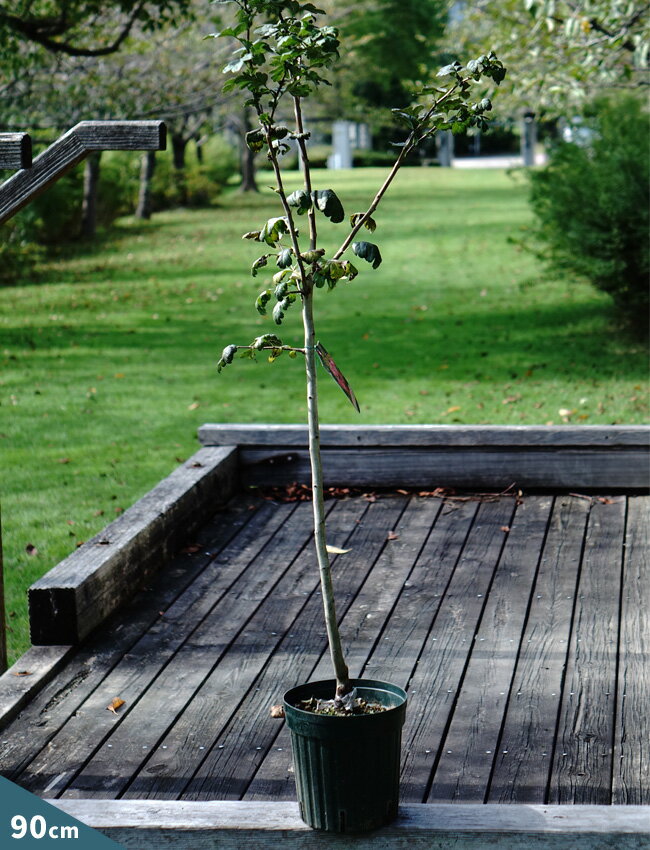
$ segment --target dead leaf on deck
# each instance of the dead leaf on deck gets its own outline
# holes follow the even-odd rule
[[[500,527],[500,530],[505,533],[507,533],[511,531],[510,526],[506,525],[504,525]]]
[[[14,675],[20,677],[24,677],[32,675],[32,671],[29,671],[25,670],[15,671]]]
[[[392,541],[390,540],[395,540],[399,539],[399,534],[398,534],[393,531],[389,531],[387,535],[387,540]]]
[[[184,554],[194,554],[199,552],[202,550],[202,546],[199,544],[190,544],[182,549],[181,552]]]
[[[123,699],[116,697],[111,702],[106,708],[113,713],[117,714],[118,710],[126,703]]]
[[[284,718],[285,714],[284,707],[279,704],[271,707],[270,712],[270,716],[275,719],[279,719]]]
[[[350,549],[344,549],[334,546],[326,545],[326,549],[329,554],[333,554],[337,555],[349,553]]]

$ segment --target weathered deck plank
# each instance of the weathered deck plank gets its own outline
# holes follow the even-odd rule
[[[460,694],[446,736],[442,742],[428,802],[485,803],[485,796],[499,741],[502,720],[509,697],[516,659],[516,652],[525,623],[529,600],[546,534],[552,502],[551,497],[530,497],[518,506],[492,583],[469,656]]]
[[[589,510],[589,500],[565,496],[556,499],[539,570],[532,592],[530,611],[522,637],[515,676],[509,699],[490,786],[488,803],[536,803],[546,799],[560,700],[562,691],[585,528]]]
[[[650,736],[650,499],[629,498],[628,503],[626,545],[624,562],[616,717],[616,733],[614,748],[612,803],[632,805],[647,801],[648,767],[647,749]]]
[[[419,662],[412,676],[409,671],[403,671],[402,679],[395,682],[409,687],[409,708],[403,734],[402,798],[405,802],[424,802],[432,768],[452,714],[461,688],[467,660],[483,610],[487,593],[506,538],[502,527],[510,525],[514,510],[512,498],[481,504],[457,566],[446,590],[444,599],[423,646]],[[378,659],[371,657],[367,670],[368,675],[377,669]]]
[[[614,715],[616,696],[617,653],[621,583],[621,559],[624,540],[626,499],[621,497],[593,501],[589,516],[569,654],[549,794],[549,803],[611,804],[612,753],[614,737]]]

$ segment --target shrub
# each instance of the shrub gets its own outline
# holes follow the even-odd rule
[[[219,137],[212,137],[203,147],[203,161],[199,162],[193,147],[188,146],[185,170],[179,173],[174,168],[170,151],[158,155],[152,183],[152,199],[153,209],[158,211],[180,206],[199,207],[208,206],[223,190],[230,177],[237,173],[238,168],[237,157],[232,147]]]
[[[537,219],[535,235],[545,246],[541,254],[555,270],[580,276],[611,296],[617,309],[625,320],[643,333],[648,333],[649,294],[648,290],[649,260],[648,230],[649,208],[648,115],[639,100],[630,96],[616,101],[600,100],[584,116],[584,125],[590,132],[581,134],[582,143],[560,143],[552,153],[548,167],[530,173],[532,207]]]

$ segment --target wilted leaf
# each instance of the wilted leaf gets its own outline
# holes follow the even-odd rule
[[[393,531],[389,531],[387,535],[387,540],[391,541],[399,539],[399,534]]]
[[[505,533],[511,532],[510,531],[510,526],[506,525],[504,525],[500,527],[500,530]]]
[[[344,549],[334,546],[326,545],[326,549],[329,554],[336,554],[336,555],[348,553],[351,549]]]
[[[184,554],[194,554],[202,551],[202,546],[196,542],[195,544],[191,544],[183,548],[181,551]]]
[[[199,408],[200,404],[199,402],[194,402],[188,406],[188,410],[195,410]]]
[[[270,716],[275,719],[281,719],[285,717],[285,711],[283,706],[281,704],[275,705],[271,707],[270,712]]]
[[[20,677],[24,677],[32,675],[32,671],[29,671],[25,670],[15,671],[14,675]]]
[[[313,201],[316,207],[328,218],[334,223],[342,222],[345,216],[343,207],[340,200],[334,191],[330,189],[320,190],[312,192]]]
[[[352,243],[352,250],[357,256],[372,264],[374,269],[378,268],[382,261],[381,252],[376,244],[364,241]]]
[[[118,710],[125,704],[124,700],[116,696],[106,708],[113,713],[117,714]]]

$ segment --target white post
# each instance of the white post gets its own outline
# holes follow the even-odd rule
[[[333,153],[328,159],[328,168],[335,170],[346,169],[352,168],[352,149],[350,141],[350,122],[346,121],[335,121],[332,127],[332,135]]]
[[[535,113],[529,110],[523,111],[521,127],[521,153],[524,167],[531,167],[535,165],[536,126],[535,119]]]
[[[451,167],[453,163],[454,145],[453,133],[449,130],[443,130],[436,133],[435,137],[437,150],[438,161],[441,167]]]

